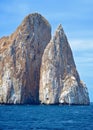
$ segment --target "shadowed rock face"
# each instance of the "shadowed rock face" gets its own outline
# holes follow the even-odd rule
[[[27,16],[22,23],[17,29],[11,36],[1,38],[0,41],[0,103],[15,103],[13,104],[20,103],[38,103],[39,101],[39,87],[40,71],[41,61],[43,52],[46,46],[50,40],[51,36],[51,28],[47,20],[39,14],[35,13]]]
[[[63,30],[61,24],[56,31],[54,36],[52,40],[50,41],[45,50],[42,58],[42,62],[40,76],[40,85],[39,96],[41,103],[48,104],[62,103],[63,104],[89,104],[89,98],[86,86],[81,82],[77,71],[76,68],[73,57],[71,49],[69,45],[65,34]]]

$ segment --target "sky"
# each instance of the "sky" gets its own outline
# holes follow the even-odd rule
[[[51,25],[52,29],[52,36],[59,24],[62,24],[63,28],[68,39],[70,45],[73,52],[74,59],[81,79],[82,80],[86,83],[89,92],[90,100],[92,103],[93,101],[93,56],[93,0],[1,0],[0,3],[0,37],[9,35],[16,30],[16,29],[20,24],[26,15],[36,12],[40,13],[42,15],[48,20]]]

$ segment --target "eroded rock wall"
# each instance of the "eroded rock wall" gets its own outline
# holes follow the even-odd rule
[[[66,36],[63,29],[61,25],[58,27],[53,38],[51,40],[51,29],[50,25],[46,19],[38,13],[28,15],[17,29],[12,35],[6,37],[2,37],[0,40],[0,103],[19,104],[28,104],[26,103],[33,104],[43,103],[46,104],[60,104],[58,103],[67,104],[89,104],[89,97],[86,85],[81,81],[78,73],[76,67],[73,57],[71,49]]]
[[[12,35],[8,37],[4,37],[0,39],[0,103],[39,103],[39,87],[40,71],[41,61],[43,52],[46,46],[50,40],[51,36],[51,29],[50,25],[46,19],[42,16],[39,14],[35,13],[35,14],[28,15],[17,29]]]

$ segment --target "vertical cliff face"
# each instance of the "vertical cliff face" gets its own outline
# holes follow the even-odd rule
[[[69,45],[65,34],[63,30],[61,24],[56,31],[54,36],[52,40],[50,41],[45,50],[42,58],[42,62],[40,76],[40,85],[39,96],[41,103],[48,104],[62,103],[63,104],[89,104],[89,98],[86,86],[81,82],[77,71],[76,68],[73,57],[71,49]]]
[[[38,103],[39,101],[39,87],[40,71],[41,61],[43,52],[47,44],[50,40],[51,36],[51,28],[47,20],[39,14],[35,13],[27,16],[22,23],[12,35],[8,37],[4,37],[0,39],[0,103]]]
[[[50,42],[51,36],[51,28],[47,20],[39,14],[35,13],[29,15],[24,19],[22,23],[13,34],[7,37],[4,37],[0,39],[0,103],[6,103],[21,104],[28,103],[33,104],[41,102],[41,103],[50,104],[62,103],[65,104],[89,104],[89,98],[88,94],[87,89],[83,82],[81,82],[78,72],[77,72],[73,57],[71,49],[69,45],[65,34],[63,30],[61,25],[58,27],[52,40]]]

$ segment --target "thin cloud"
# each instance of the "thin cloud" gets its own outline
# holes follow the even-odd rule
[[[82,51],[93,50],[93,39],[88,40],[90,39],[87,40],[86,38],[85,40],[81,39],[71,39],[73,40],[69,40],[71,47],[74,51]]]

